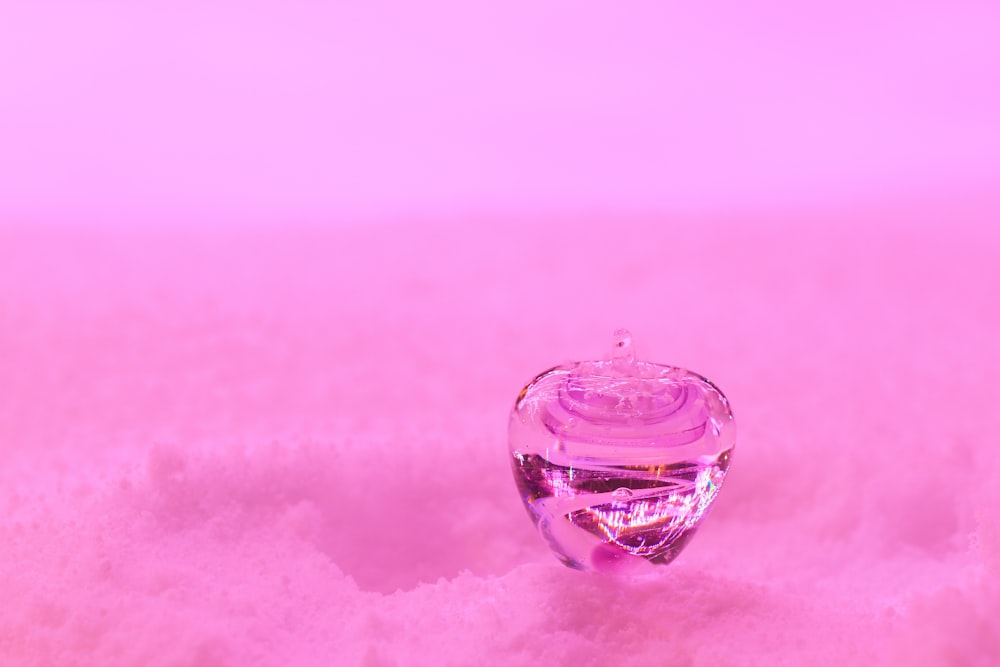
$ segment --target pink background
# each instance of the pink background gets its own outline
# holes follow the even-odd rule
[[[42,2],[0,5],[1,213],[4,217],[171,222],[196,218],[318,220],[496,212],[740,209],[932,190],[965,192],[993,186],[1000,166],[1000,77],[996,36],[1000,10],[995,2],[683,3],[645,2],[316,2]]]
[[[251,665],[998,665],[1000,639],[1000,389],[1000,186],[1000,7],[995,3],[560,3],[76,3],[0,3],[0,666],[137,665],[220,667]],[[506,413],[523,382],[555,362],[604,355],[611,330],[631,328],[641,356],[704,372],[728,393],[740,426],[734,466],[713,514],[684,554],[653,582],[617,583],[562,568],[534,533],[514,490],[506,458]]]

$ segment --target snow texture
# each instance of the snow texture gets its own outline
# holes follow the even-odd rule
[[[1,228],[0,245],[0,663],[4,667],[151,667],[545,665],[687,666],[1000,665],[1000,343],[999,205],[965,207],[894,206],[735,219],[649,218],[311,227],[260,226],[252,229]],[[506,419],[516,393],[536,373],[563,360],[603,357],[613,329],[629,326],[641,357],[691,368],[713,379],[730,397],[739,427],[735,463],[713,512],[686,551],[655,580],[629,584],[563,568],[548,552],[519,503],[507,464]]]

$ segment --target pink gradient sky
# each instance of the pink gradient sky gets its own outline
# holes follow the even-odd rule
[[[978,192],[991,188],[1000,173],[999,5],[994,2],[687,3],[669,2],[284,2],[41,2],[0,4],[0,220],[161,220],[332,219],[497,212],[745,209],[919,192]]]

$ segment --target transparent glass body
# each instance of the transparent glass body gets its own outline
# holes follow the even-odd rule
[[[632,575],[652,571],[654,565],[670,563],[690,540],[721,488],[730,466],[735,440],[735,422],[726,397],[708,379],[684,369],[634,360],[627,332],[621,332],[616,343],[616,353],[610,360],[572,363],[548,369],[533,380],[520,392],[509,419],[509,443],[514,477],[527,511],[555,555],[569,567]]]

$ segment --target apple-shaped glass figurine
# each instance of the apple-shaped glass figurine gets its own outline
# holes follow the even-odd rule
[[[555,555],[569,567],[626,575],[643,574],[673,560],[691,538],[719,492],[729,468],[735,442],[735,422],[726,397],[710,380],[684,369],[635,360],[630,333],[617,330],[610,360],[567,363],[538,374],[518,395],[509,420],[509,444],[514,477],[527,511]]]

